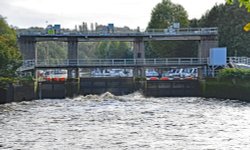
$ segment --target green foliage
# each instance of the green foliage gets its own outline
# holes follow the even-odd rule
[[[116,58],[132,58],[133,54],[130,47],[129,43],[125,42],[100,42],[97,47],[95,51],[97,58],[109,59]]]
[[[66,59],[67,57],[67,44],[62,42],[46,41],[48,42],[38,42],[36,46],[37,48],[37,58],[40,59],[50,59],[48,60],[55,59]]]
[[[81,59],[85,59],[91,58],[93,59],[98,57],[95,54],[95,50],[97,49],[98,43],[88,42],[79,42],[78,45],[78,58]]]
[[[169,27],[174,23],[178,22],[182,28],[187,27],[188,27],[189,24],[187,12],[185,10],[182,6],[177,4],[173,4],[170,0],[163,0],[162,2],[157,5],[156,6],[153,10],[151,14],[151,19],[149,23],[147,28],[150,29],[165,29]],[[190,41],[153,41],[146,44],[146,57],[152,57],[150,58],[157,57],[190,57],[197,56],[197,52],[198,46],[196,42]]]
[[[6,88],[6,85],[14,83],[17,83],[18,81],[18,79],[17,78],[3,77],[0,76],[0,88]]]
[[[229,68],[225,68],[227,69],[223,69],[219,71],[218,78],[222,80],[229,79],[244,80],[250,80],[250,69],[243,69]]]
[[[250,11],[250,1],[248,0],[226,0],[227,3],[232,5],[232,4],[236,3],[240,3],[239,4],[240,7],[244,6],[247,10],[249,13]]]
[[[0,77],[13,77],[17,68],[20,67],[21,63],[21,55],[17,48],[16,35],[15,31],[9,27],[5,20],[0,15]]]
[[[200,27],[218,27],[219,37],[219,46],[222,47],[227,47],[227,50],[228,56],[250,56],[250,42],[248,42],[250,38],[250,34],[246,33],[243,29],[244,25],[249,21],[250,15],[245,9],[241,8],[240,9],[236,3],[232,5],[226,5],[222,4],[220,5],[216,5],[201,18],[198,23]]]
[[[189,22],[188,21],[188,17],[187,13],[181,5],[174,4],[169,0],[162,0],[162,2],[157,5],[156,6],[153,10],[151,14],[151,19],[148,25],[148,28],[151,29],[151,28],[156,29],[162,29],[167,28],[173,24],[173,23],[178,22],[180,23],[181,27],[187,27]]]

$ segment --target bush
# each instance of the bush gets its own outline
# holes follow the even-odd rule
[[[7,85],[13,83],[17,83],[17,80],[13,78],[4,77],[0,77],[0,86],[1,88],[5,88],[6,86]]]
[[[221,80],[235,79],[238,80],[236,79],[243,80],[250,80],[250,69],[243,69],[229,68],[225,68],[227,69],[223,69],[219,71],[218,78]]]
[[[250,101],[250,92],[249,94],[250,88],[250,70],[248,69],[239,69],[232,68],[228,69],[224,69],[219,72],[217,80],[216,78],[212,79],[206,79],[205,84],[203,91],[204,98],[205,97],[209,97],[227,99],[236,99],[241,100]]]

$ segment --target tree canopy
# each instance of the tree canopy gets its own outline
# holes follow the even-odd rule
[[[226,5],[222,4],[220,5],[216,5],[209,11],[204,15],[202,17],[199,21],[199,26],[204,27],[218,27],[219,37],[219,46],[222,47],[227,47],[229,56],[250,56],[250,45],[249,41],[250,37],[250,33],[244,32],[243,27],[249,20],[250,16],[250,12],[249,14],[244,8],[239,8],[237,3],[232,4],[234,5]]]
[[[170,0],[162,0],[162,2],[156,5],[151,14],[151,18],[147,28],[150,29],[166,29],[170,27],[174,23],[180,23],[180,27],[183,28],[188,27],[189,23],[188,16],[186,11],[181,5],[172,3]],[[197,56],[196,51],[198,47],[196,43],[192,41],[153,41],[146,45],[146,57],[188,57]]]
[[[162,0],[162,2],[156,5],[156,7],[152,10],[151,17],[150,21],[148,25],[148,28],[161,29],[167,28],[171,26],[173,23],[178,22],[180,23],[181,27],[187,27],[189,22],[188,21],[188,16],[186,11],[181,5],[172,3],[170,0]]]
[[[0,18],[0,77],[13,77],[16,70],[20,65],[21,55],[17,47],[16,35],[15,30],[9,27],[5,20],[1,15]]]
[[[240,7],[244,6],[247,10],[249,13],[250,11],[250,0],[226,0],[227,3],[232,5],[236,3],[239,4]],[[247,23],[244,27],[243,29],[246,31],[250,31],[250,23]]]
[[[241,7],[244,6],[248,11],[249,13],[250,11],[250,1],[248,0],[227,0],[225,1],[229,4],[239,3],[240,8]]]
[[[100,42],[97,47],[95,51],[95,54],[97,58],[103,58],[107,59],[118,58],[131,58],[133,57],[133,53],[129,45],[129,43],[125,42]]]

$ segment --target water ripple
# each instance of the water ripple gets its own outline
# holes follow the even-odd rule
[[[115,96],[109,93],[101,95],[95,95],[81,96],[74,99],[51,100],[49,99],[0,105],[0,149],[6,150],[19,149],[32,150],[30,149],[42,150],[46,149],[51,150],[85,149],[89,150],[108,149],[136,149],[141,150],[164,149],[188,149],[192,150],[209,149],[249,149],[250,145],[249,141],[250,137],[250,104],[237,101],[188,97],[184,98],[145,98],[139,92],[124,96]]]

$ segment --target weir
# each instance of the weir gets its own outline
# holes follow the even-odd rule
[[[159,81],[141,81],[137,79],[133,78],[110,78],[104,77],[106,78],[80,78],[80,81],[75,80],[63,82],[41,82],[37,90],[38,98],[56,98],[75,97],[80,95],[84,95],[95,94],[100,95],[106,92],[109,92],[115,95],[126,95],[137,91],[141,91],[145,96],[149,97],[153,96],[154,97],[173,97],[201,96],[201,88],[198,80],[181,80],[163,81],[157,80]]]
[[[107,33],[97,32],[75,33],[62,33],[49,35],[44,33],[26,34],[19,34],[18,37],[19,47],[23,55],[24,64],[29,66],[27,68],[25,65],[23,70],[32,70],[36,73],[36,69],[68,69],[68,80],[61,83],[51,82],[41,82],[38,86],[39,91],[35,91],[36,93],[41,92],[41,98],[45,98],[72,97],[80,94],[84,95],[89,94],[100,94],[108,91],[114,94],[125,94],[133,92],[138,89],[143,90],[146,96],[186,96],[195,95],[196,91],[199,91],[198,84],[199,81],[158,81],[154,82],[148,81],[137,81],[136,77],[142,78],[145,77],[145,69],[148,67],[161,68],[173,66],[176,67],[187,66],[198,67],[201,77],[201,68],[205,67],[208,63],[209,49],[211,48],[218,47],[218,33],[217,28],[186,28],[184,29],[177,29],[171,32],[164,30],[153,30],[142,32],[127,32],[121,33],[111,32]],[[78,59],[78,42],[98,42],[100,41],[120,41],[133,42],[133,47],[134,59],[125,59],[121,60],[117,59],[105,60],[82,60]],[[149,59],[145,58],[145,42],[149,41],[199,41],[198,52],[198,58],[171,58],[173,59],[163,58]],[[55,61],[59,64],[55,64],[45,61],[37,60],[36,42],[53,41],[68,42],[68,56],[67,60]],[[133,68],[133,78],[79,78],[79,69],[82,68],[96,68],[102,67],[121,68]]]

